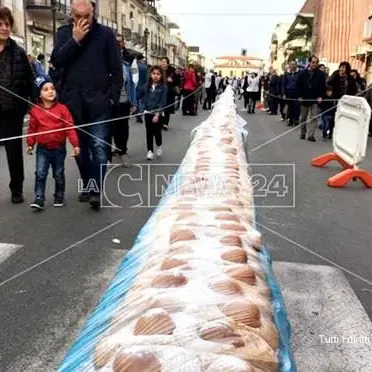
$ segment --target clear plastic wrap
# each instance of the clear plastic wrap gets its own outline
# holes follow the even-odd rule
[[[283,352],[290,352],[289,335],[280,336],[278,321],[287,321],[278,293],[279,289],[269,267],[268,256],[263,244],[261,234],[256,230],[252,187],[248,173],[244,147],[231,90],[227,89],[216,104],[211,115],[197,130],[176,176],[150,219],[137,236],[134,246],[120,266],[111,284],[60,367],[59,372],[82,371],[121,372],[291,372],[295,370],[283,368]]]

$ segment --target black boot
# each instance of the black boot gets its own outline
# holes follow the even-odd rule
[[[12,204],[20,204],[24,202],[24,200],[23,193],[21,192],[12,192],[11,199]]]

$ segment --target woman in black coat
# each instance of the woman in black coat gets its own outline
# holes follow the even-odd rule
[[[33,84],[34,77],[26,53],[10,36],[11,30],[14,25],[14,19],[10,10],[5,7],[0,7],[0,23],[3,32],[0,35],[0,111],[0,138],[6,139],[6,138],[22,136],[24,118],[28,110],[30,100],[32,96]],[[22,137],[8,141],[4,141],[10,176],[10,182],[9,186],[11,193],[11,200],[14,205],[24,201],[23,194],[24,171],[23,158],[23,142]]]
[[[360,94],[366,90],[367,84],[365,79],[361,77],[361,76],[357,70],[356,69],[352,69],[354,70],[351,70],[351,76],[355,79],[357,86],[357,93]]]
[[[351,75],[351,64],[347,62],[343,62],[339,65],[339,69],[333,73],[329,80],[327,84],[332,87],[333,98],[337,100],[341,98],[344,95],[349,95],[354,96],[357,94],[358,90],[357,86],[356,81]]]
[[[177,81],[178,81],[175,68],[170,65],[170,61],[168,57],[163,57],[161,61],[161,66],[165,75],[165,80],[167,84],[168,90],[167,102],[166,107],[164,111],[163,127],[164,131],[169,129],[170,115],[175,113],[175,105],[177,90]]]

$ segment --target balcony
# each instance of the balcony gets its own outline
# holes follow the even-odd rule
[[[363,41],[369,44],[372,44],[372,19],[369,19],[365,22],[364,27]]]
[[[166,45],[170,46],[171,47],[178,47],[179,45],[179,41],[177,37],[175,36],[169,36],[166,40]]]
[[[26,10],[35,14],[42,16],[46,16],[51,17],[52,6],[53,0],[26,0]],[[55,0],[57,13],[56,14],[58,20],[66,20],[69,16],[70,10],[71,0]]]
[[[354,57],[365,56],[363,55],[370,54],[372,51],[372,42],[370,43],[366,43],[360,44],[355,47],[351,50],[351,56]]]
[[[168,28],[171,29],[178,29],[180,28],[177,22],[174,21],[167,18],[166,19],[166,23]]]
[[[285,48],[288,49],[297,49],[301,48],[305,50],[306,49],[310,47],[311,42],[309,42],[304,38],[300,38],[289,41],[285,44]]]
[[[146,13],[153,14],[151,15],[157,16],[158,14],[156,7],[151,2],[147,1],[145,1],[145,7]]]

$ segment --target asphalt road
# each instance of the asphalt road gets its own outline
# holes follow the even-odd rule
[[[153,181],[163,175],[167,178],[176,170],[188,147],[191,129],[208,115],[203,111],[198,117],[183,117],[178,114],[172,119],[170,132],[164,133],[164,153],[162,159],[151,163],[151,169],[147,169],[145,133],[144,125],[132,122],[130,129],[129,151],[133,164],[145,164],[128,169],[111,166],[106,188],[106,207],[98,213],[90,210],[88,205],[77,202],[77,169],[73,159],[66,159],[67,205],[61,209],[52,208],[53,183],[51,179],[48,185],[48,198],[45,211],[38,213],[32,212],[27,205],[33,201],[34,165],[34,156],[25,156],[26,179],[25,190],[27,204],[14,206],[9,203],[8,178],[4,148],[0,147],[0,209],[0,243],[18,244],[23,246],[0,266],[0,371],[14,372],[25,371],[33,372],[54,370],[73,341],[86,316],[95,306],[126,252],[130,248],[137,233],[147,220],[157,202],[159,194],[166,181],[159,180],[157,186]],[[7,280],[20,273],[23,274],[1,285]],[[139,195],[142,199],[141,208],[135,208],[139,203]],[[120,239],[120,244],[114,243],[113,239]],[[149,173],[152,181],[148,185]],[[22,273],[35,265],[32,270]]]
[[[242,117],[248,118],[250,131],[249,144],[251,151],[249,155],[250,163],[259,163],[258,170],[264,169],[269,179],[278,172],[287,175],[287,185],[291,193],[289,198],[284,198],[287,204],[293,201],[292,196],[295,196],[293,207],[285,208],[269,208],[281,204],[281,198],[272,197],[260,198],[257,204],[263,206],[258,211],[266,243],[273,252],[274,260],[320,265],[334,265],[342,267],[347,279],[370,317],[372,319],[372,286],[365,281],[372,282],[372,231],[369,226],[372,218],[372,191],[364,188],[361,183],[356,182],[343,189],[333,189],[326,186],[327,179],[338,172],[340,168],[336,163],[332,163],[326,168],[315,168],[310,165],[312,158],[333,150],[331,142],[325,143],[320,139],[315,143],[299,140],[299,129],[295,129],[285,135],[281,135],[289,129],[278,117],[268,116],[265,112],[249,116],[241,111]],[[372,171],[372,140],[370,139],[366,158],[361,167]],[[292,164],[295,171],[294,184],[292,180],[292,173],[281,165],[264,167],[263,163],[274,164]],[[280,135],[282,136],[264,146],[263,145]],[[257,166],[253,166],[254,175]]]
[[[9,204],[7,192],[0,193],[0,243],[19,244],[23,246],[0,266],[0,371],[48,372],[54,370],[73,341],[86,316],[94,307],[139,230],[147,220],[157,200],[155,193],[159,186],[154,184],[154,174],[167,176],[173,172],[187,149],[190,130],[206,117],[204,113],[196,118],[175,117],[170,131],[164,134],[164,158],[149,169],[145,166],[128,169],[112,168],[107,187],[107,204],[117,208],[105,208],[98,213],[77,202],[77,171],[73,160],[67,159],[67,191],[68,203],[65,208],[56,210],[49,206],[43,213],[33,214],[26,205],[14,206]],[[250,162],[259,164],[252,167],[252,174],[258,175],[256,189],[260,222],[267,244],[274,252],[274,260],[329,265],[330,261],[372,282],[372,243],[372,231],[367,227],[372,215],[372,192],[364,189],[357,183],[344,190],[332,190],[325,183],[328,177],[337,171],[336,167],[325,169],[315,169],[310,166],[310,159],[331,149],[331,145],[322,142],[312,143],[300,141],[296,130],[257,150],[255,148],[288,130],[278,119],[261,112],[250,116],[242,111],[241,116],[249,120]],[[129,150],[134,163],[145,164],[145,139],[143,126],[132,122]],[[345,274],[371,318],[372,300],[371,287],[351,274]],[[25,189],[28,202],[32,201],[34,157],[26,157],[27,179]],[[7,190],[7,175],[4,150],[0,148],[0,190]],[[4,281],[39,263],[43,263],[3,285]],[[372,170],[372,154],[370,148],[365,167]],[[287,189],[284,197],[277,194],[285,185]],[[139,203],[142,197],[142,208],[131,208]],[[285,176],[282,186],[278,175]],[[149,189],[148,176],[150,171],[152,176]],[[120,240],[120,244],[112,243],[115,238]],[[117,179],[121,180],[118,188]]]

